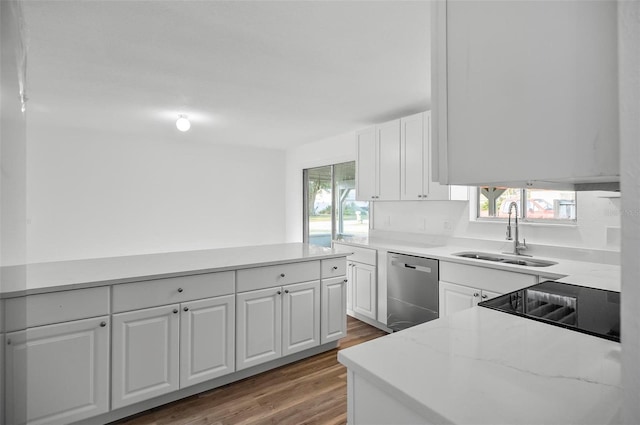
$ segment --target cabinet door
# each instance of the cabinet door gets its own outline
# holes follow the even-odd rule
[[[236,359],[236,371],[263,363],[280,357],[282,350],[282,287],[240,293],[236,297],[237,314],[236,329],[236,340],[237,344]]]
[[[378,188],[376,184],[377,167],[376,156],[376,135],[375,128],[374,127],[361,131],[356,134],[356,171],[357,175],[356,182],[356,195],[358,200],[367,201],[374,200],[378,192]]]
[[[323,280],[321,284],[321,344],[337,340],[346,336],[346,294],[347,280],[344,276],[330,279]]]
[[[424,175],[424,167],[425,161],[429,154],[425,152],[426,145],[425,144],[424,114],[420,113],[401,119],[401,200],[422,200],[428,189],[428,185],[424,184],[427,176]]]
[[[378,171],[377,175],[379,192],[376,200],[400,200],[400,120],[395,120],[383,124],[376,127],[377,149],[378,147],[377,157]]]
[[[375,320],[376,318],[377,287],[376,278],[376,267],[359,263],[353,263],[353,308],[354,312]]]
[[[434,45],[432,49],[433,103],[434,112],[445,116],[438,120],[441,181],[453,184],[484,184],[494,182],[511,182],[521,184],[529,180],[550,181],[580,181],[595,177],[597,182],[619,174],[617,62],[617,2],[611,1],[504,1],[492,3],[468,1],[434,2]]]
[[[282,326],[282,355],[286,355],[305,350],[316,346],[320,344],[320,281],[313,281],[285,286],[284,287]]]
[[[179,326],[180,322],[179,305],[172,305],[117,314],[113,315],[112,362],[112,408],[119,408],[177,390],[179,386]]]
[[[185,303],[181,304],[180,333],[181,337],[180,346],[180,387],[182,388],[212,379],[233,372],[235,367],[235,295],[219,297]]]
[[[6,420],[8,424],[64,424],[85,419],[108,411],[109,405],[109,323],[108,316],[38,327],[12,333],[6,334]]]
[[[474,307],[480,300],[480,290],[460,285],[439,281],[439,316],[444,317],[455,313],[459,311]]]

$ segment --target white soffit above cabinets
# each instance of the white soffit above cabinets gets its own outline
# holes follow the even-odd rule
[[[23,5],[28,35],[27,103],[29,128],[40,134],[71,131],[105,132],[146,138],[182,136],[197,142],[250,145],[281,149],[311,142],[430,108],[430,3],[426,1],[120,1],[24,1]],[[193,127],[187,134],[176,133],[175,122],[181,112],[188,115]]]

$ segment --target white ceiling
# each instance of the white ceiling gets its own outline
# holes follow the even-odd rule
[[[178,137],[200,142],[262,146],[282,149],[330,137],[430,107],[430,5],[428,1],[180,1],[46,0],[23,2],[28,39],[27,91],[28,127],[41,129],[38,134],[75,129],[125,136],[152,138]],[[189,114],[193,128],[187,133],[179,133],[173,125],[179,113]]]

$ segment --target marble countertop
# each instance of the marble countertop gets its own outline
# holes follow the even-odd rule
[[[338,360],[348,368],[387,392],[431,423],[480,424],[605,424],[617,421],[622,399],[620,357],[621,347],[619,343],[572,331],[481,307],[470,309],[339,351]]]
[[[75,289],[153,279],[240,269],[252,267],[339,257],[346,254],[329,248],[297,243],[280,244],[175,252],[79,260],[29,264],[21,266],[10,266],[0,268],[2,286],[0,293],[0,298],[4,298],[64,290]]]
[[[593,261],[583,261],[572,259],[536,255],[532,258],[557,262],[557,264],[547,267],[532,267],[507,264],[483,260],[459,257],[452,254],[467,251],[478,251],[495,254],[501,254],[501,251],[490,244],[485,248],[479,249],[464,245],[449,244],[435,245],[428,245],[394,240],[354,238],[335,242],[342,244],[391,251],[400,253],[427,257],[445,261],[478,266],[521,273],[539,275],[544,279],[557,280],[578,285],[620,292],[620,266],[615,264],[601,263]]]

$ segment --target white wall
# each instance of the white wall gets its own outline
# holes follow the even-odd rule
[[[472,238],[485,240],[504,241],[505,224],[470,221],[469,208],[470,202],[452,201],[403,201],[401,202],[377,202],[373,204],[372,227],[374,231],[392,232],[419,235],[443,237]],[[521,225],[521,234],[529,244],[615,251],[620,250],[620,198],[609,198],[611,192],[577,192],[578,225],[557,225],[525,224]],[[287,151],[287,241],[302,241],[302,169],[355,160],[355,131],[309,144]]]
[[[126,255],[284,242],[285,204],[282,188],[284,180],[285,151],[237,147],[190,142],[188,137],[168,137],[163,140],[146,140],[126,138],[105,132],[101,133],[70,129],[61,132],[28,128],[28,258],[30,262]]]
[[[469,220],[469,207],[474,208],[471,202],[449,201],[416,202],[378,202],[375,206],[373,227],[377,230],[384,231],[425,234],[449,237],[504,241],[506,228],[503,222],[482,222]],[[577,192],[578,223],[574,225],[521,224],[520,229],[520,238],[526,238],[528,244],[560,246],[575,248],[620,251],[620,200],[602,197],[611,194],[606,192]]]
[[[379,202],[375,204],[373,229],[384,231],[418,233],[433,235],[501,241],[505,239],[506,225],[502,222],[484,222],[469,220],[469,208],[475,208],[472,202],[447,201],[430,201],[416,202]],[[529,244],[548,245],[603,250],[619,251],[620,243],[620,198],[611,199],[607,197],[611,192],[577,192],[577,202],[578,220],[576,225],[521,224],[520,229],[520,238],[526,238]]]
[[[345,162],[354,161],[356,156],[355,147],[355,131],[329,138],[288,150],[286,156],[286,238],[288,242],[302,242],[303,236],[303,169],[311,168]]]

